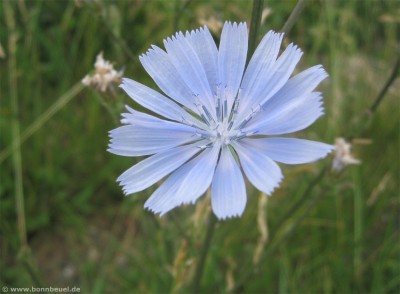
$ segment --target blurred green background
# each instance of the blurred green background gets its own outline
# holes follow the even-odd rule
[[[97,54],[103,50],[105,59],[112,61],[116,69],[125,68],[125,76],[156,88],[139,63],[138,57],[152,44],[162,45],[162,40],[176,31],[194,29],[208,21],[218,41],[218,23],[226,20],[250,22],[252,1],[215,1],[85,1],[3,1],[0,7],[0,96],[0,154],[1,236],[0,286],[19,287],[79,286],[82,293],[189,293],[191,281],[206,229],[209,200],[204,197],[194,206],[180,207],[161,218],[143,209],[143,204],[155,187],[125,198],[115,180],[125,170],[136,162],[138,158],[124,158],[107,153],[108,131],[115,128],[123,103],[141,109],[118,88],[106,93],[80,86],[80,80],[91,71]],[[205,293],[239,292],[244,293],[400,293],[399,198],[399,102],[400,84],[398,79],[393,83],[375,114],[369,115],[367,111],[390,75],[399,50],[400,2],[396,0],[378,1],[314,1],[308,2],[285,41],[297,43],[305,53],[296,72],[318,63],[324,65],[330,76],[319,88],[324,94],[326,114],[308,129],[294,135],[332,144],[337,136],[353,142],[353,154],[363,164],[349,166],[339,173],[330,172],[331,156],[314,164],[282,167],[286,178],[280,188],[264,203],[258,191],[248,186],[248,203],[243,217],[218,223],[207,260],[201,288]],[[280,31],[297,1],[267,0],[260,37],[271,29]],[[12,142],[30,128],[29,138],[18,148],[11,150]],[[53,116],[47,112],[50,107],[55,107]]]

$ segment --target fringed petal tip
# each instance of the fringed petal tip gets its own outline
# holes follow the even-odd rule
[[[285,51],[288,50],[288,53],[294,56],[298,55],[298,59],[302,58],[303,52],[300,47],[293,43],[290,43],[286,49]]]
[[[244,210],[240,212],[232,214],[225,214],[217,213],[217,212],[213,210],[214,215],[218,218],[217,219],[222,221],[235,218],[238,218],[242,216],[244,212]]]
[[[318,70],[321,77],[321,81],[327,78],[328,76],[329,78],[329,75],[325,69],[324,69],[323,65],[319,64],[314,67]]]
[[[187,31],[185,33],[185,37],[188,38],[194,37],[200,34],[209,33],[209,30],[207,26],[205,25],[201,27],[193,30]]]
[[[283,173],[280,178],[275,182],[275,186],[274,184],[269,191],[260,191],[262,192],[266,195],[270,197],[280,186],[284,178]]]
[[[154,199],[150,198],[144,203],[144,209],[154,214],[160,216],[158,217],[163,217],[166,213],[175,208],[177,206],[170,207],[172,206],[163,206],[162,204],[160,205],[161,204],[152,200]]]
[[[124,188],[122,189],[124,196],[125,197],[132,195],[134,193],[130,193],[127,189]],[[123,187],[123,185],[119,184],[119,185]]]
[[[166,52],[157,46],[156,45],[152,44],[149,49],[140,55],[139,54],[139,59],[143,65],[143,61],[148,58],[152,58],[154,55],[155,54],[160,52],[161,51],[165,53]]]
[[[271,34],[272,34],[276,37],[281,38],[279,39],[283,39],[283,38],[285,34],[284,32],[278,32],[274,30],[269,30],[266,35]]]
[[[240,28],[246,28],[247,30],[247,23],[245,22],[237,22],[225,21],[224,26],[224,27],[228,26],[235,29]]]
[[[168,209],[168,211],[160,210],[155,209],[145,205],[144,208],[146,210],[156,215],[161,218],[166,215],[169,211]]]
[[[121,79],[121,83],[119,84],[119,88],[123,89],[126,93],[128,91],[125,89],[129,88],[130,84],[133,83],[137,83],[137,82],[129,78],[125,77],[124,77]]]
[[[131,80],[129,78],[123,77],[121,80],[121,82],[119,86],[121,88],[129,81],[127,80]]]
[[[327,151],[324,157],[330,154],[336,150],[336,146],[334,145],[324,143],[320,143],[326,145]]]

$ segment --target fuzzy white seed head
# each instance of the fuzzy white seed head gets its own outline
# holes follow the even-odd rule
[[[118,85],[121,81],[124,71],[122,70],[116,71],[112,63],[108,61],[103,58],[103,52],[101,52],[96,56],[96,61],[94,65],[95,69],[95,73],[86,75],[82,80],[82,83],[87,86],[91,86],[101,91],[101,92],[105,92],[111,88],[115,85]]]
[[[347,165],[355,164],[359,164],[362,162],[361,161],[353,157],[351,153],[351,143],[350,143],[344,140],[346,139],[340,138],[336,138],[335,143],[335,153],[334,158],[332,164],[332,170],[336,171],[340,171],[344,169]]]

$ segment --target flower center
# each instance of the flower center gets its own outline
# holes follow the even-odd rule
[[[203,146],[198,146],[201,148],[208,148],[219,142],[221,146],[230,144],[234,141],[238,141],[246,137],[251,136],[257,133],[257,131],[247,132],[243,131],[244,128],[253,117],[257,113],[263,109],[259,104],[257,107],[251,109],[251,113],[244,117],[238,118],[239,98],[236,97],[233,105],[229,106],[227,96],[226,98],[226,93],[221,94],[219,86],[215,99],[216,103],[214,110],[209,111],[204,104],[203,105],[199,99],[197,99],[195,104],[202,121],[208,126],[195,133],[202,139],[208,139],[209,143]],[[193,95],[197,97],[199,95]]]
[[[217,140],[221,142],[221,144],[226,145],[228,145],[231,141],[231,132],[229,131],[224,123],[222,123],[217,126],[216,131],[215,129],[216,135],[215,140]]]

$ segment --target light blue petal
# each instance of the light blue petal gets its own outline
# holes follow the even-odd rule
[[[302,55],[301,50],[297,46],[290,44],[270,69],[269,68],[258,77],[260,84],[252,93],[251,97],[244,98],[240,100],[241,105],[239,109],[238,123],[255,109],[261,106],[283,87],[293,72]]]
[[[124,78],[122,83],[120,87],[134,100],[141,105],[150,110],[160,115],[172,120],[179,121],[186,121],[199,126],[205,126],[196,119],[195,119],[177,104],[168,98],[157,92],[133,80],[126,78]]]
[[[188,165],[185,165],[177,170],[172,174],[162,183],[145,203],[144,207],[149,210],[156,214],[160,214],[162,215],[180,205],[176,202],[177,193],[181,180],[185,175],[187,168],[183,168]]]
[[[193,168],[187,171],[185,176],[176,195],[180,195],[184,196],[178,201],[181,203],[194,203],[201,195],[205,193],[207,189],[210,185],[213,178],[214,173],[221,147],[221,144],[215,143],[212,148],[207,149],[201,154],[204,156],[199,156],[194,159],[192,165]]]
[[[315,122],[323,113],[322,98],[320,93],[313,92],[298,99],[294,99],[289,103],[276,105],[276,107],[271,108],[267,107],[251,120],[244,130],[244,132],[256,132],[260,135],[275,135],[292,133],[303,129]]]
[[[300,104],[300,108],[296,110],[298,114],[304,109],[310,116],[293,117],[293,121],[298,119],[302,119],[303,123],[293,127],[296,129],[304,128],[316,120],[317,117],[323,113],[322,104],[318,93],[311,93],[321,81],[327,77],[327,74],[320,64],[306,70],[298,74],[292,78],[270,99],[264,104],[263,108],[264,110],[255,115],[252,120],[248,124],[246,128],[256,130],[260,124],[273,124],[274,115],[282,115],[286,114],[290,115],[290,109],[296,108]],[[281,130],[282,126],[279,127]]]
[[[240,216],[242,215],[246,205],[246,194],[245,183],[241,171],[228,147],[223,147],[218,165],[217,166],[212,183],[211,194],[211,199],[212,209],[215,215],[220,219]]]
[[[198,127],[203,129],[208,127],[203,123],[202,123],[189,114],[188,115],[187,119],[182,120],[189,125],[184,125],[180,123],[173,122],[164,120],[145,113],[140,112],[133,109],[126,105],[126,109],[130,112],[128,113],[123,113],[121,122],[125,124],[129,124],[139,126],[143,126],[149,128],[165,128],[169,129],[169,128],[181,130],[186,130],[192,133],[196,132],[199,134],[205,131],[198,129],[196,130],[191,127]]]
[[[308,95],[316,88],[318,84],[328,76],[326,72],[321,65],[317,65],[310,68],[298,74],[292,78],[270,99],[264,104],[263,108],[271,112],[285,104],[290,103],[295,99],[300,99],[306,95]]]
[[[268,195],[272,193],[275,188],[279,186],[279,184],[283,177],[280,167],[272,160],[260,150],[243,141],[240,142],[236,142],[233,146],[237,153],[239,157],[241,165],[247,177],[252,184],[259,190],[263,192]]]
[[[194,102],[194,98],[196,94],[192,91],[181,77],[179,73],[172,63],[167,53],[155,45],[139,58],[143,66],[162,91],[174,100],[197,113],[196,106]]]
[[[246,61],[248,45],[248,38],[247,27],[245,23],[236,24],[236,23],[225,22],[222,32],[220,42],[218,60],[219,76],[221,84],[222,98],[226,95],[228,103],[228,114],[230,111],[233,103],[238,91],[241,82]]]
[[[147,126],[148,127],[153,127],[162,126],[169,123],[169,121],[163,120],[154,116],[134,110],[134,109],[128,106],[125,106],[129,113],[122,113],[122,115],[123,119],[121,119],[121,123],[126,124]]]
[[[193,97],[196,103],[206,104],[205,105],[212,115],[216,118],[214,102],[214,99],[202,64],[198,56],[190,44],[187,37],[186,37],[180,32],[171,38],[164,39],[164,45],[172,63],[180,75],[182,79],[196,96],[197,97]]]
[[[117,179],[123,187],[125,194],[131,194],[145,189],[151,186],[183,164],[201,150],[195,146],[195,144],[183,146],[170,149],[147,158],[138,163],[126,171]]]
[[[197,134],[195,129],[185,125],[161,120],[162,123],[153,123],[145,126],[143,125],[128,125],[120,127],[110,131],[110,138],[111,138],[108,151],[115,154],[125,156],[140,156],[154,154],[174,147],[183,144],[199,140],[199,136]]]
[[[204,69],[212,93],[216,93],[216,87],[219,82],[218,73],[218,50],[214,40],[211,34],[206,26],[203,27],[191,32],[190,31],[190,35],[186,34],[191,45],[193,49],[197,54],[200,61]]]
[[[260,91],[260,88],[264,88],[265,84],[271,77],[274,73],[274,65],[278,56],[283,37],[283,33],[276,33],[270,30],[264,37],[258,46],[248,65],[241,85],[241,89],[239,97],[240,101],[240,109],[244,109],[252,106],[252,98],[254,94]]]
[[[145,203],[145,208],[162,215],[174,208],[182,204],[193,203],[202,195],[203,195],[211,183],[218,157],[220,146],[215,144],[213,148],[204,150],[202,153],[175,171],[152,195]]]
[[[256,139],[244,139],[243,141],[252,146],[258,149],[273,160],[287,164],[301,164],[315,161],[324,157],[334,149],[334,146],[323,143],[301,139],[291,138],[258,138]]]

